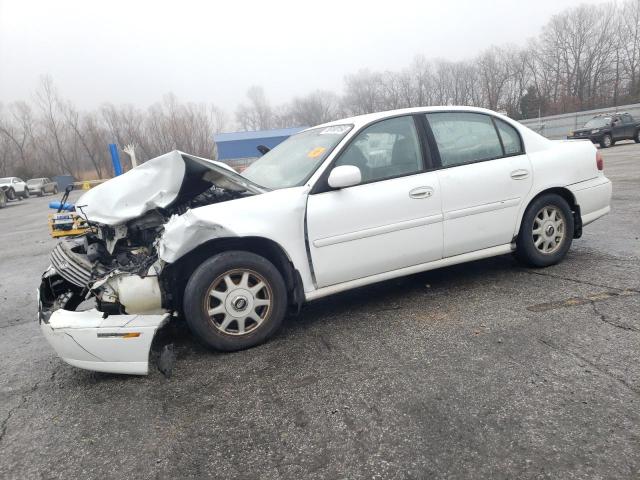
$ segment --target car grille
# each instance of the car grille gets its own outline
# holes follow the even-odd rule
[[[93,267],[90,261],[83,255],[72,251],[74,244],[70,242],[62,241],[52,251],[50,257],[51,262],[58,274],[68,281],[80,287],[86,287],[92,278],[92,271]],[[95,273],[104,273],[104,269],[100,268]]]

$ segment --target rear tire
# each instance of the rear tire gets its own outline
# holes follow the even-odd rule
[[[58,187],[56,186],[54,186],[53,191],[53,195],[56,195],[58,192]]]
[[[533,267],[546,267],[560,262],[565,256],[571,245],[574,232],[574,221],[573,214],[566,200],[559,195],[548,193],[540,196],[529,205],[523,217],[516,243],[516,258],[523,264]]]
[[[635,143],[640,143],[640,129],[635,132],[634,139]]]
[[[44,188],[41,188],[38,194],[39,197],[43,197],[45,193],[44,190]]]
[[[30,196],[28,188],[25,187],[25,188],[22,194],[22,198],[25,199],[29,198]]]
[[[18,197],[17,196],[14,189],[13,188],[9,188],[6,192],[7,199],[10,200],[14,200]]]
[[[614,144],[613,143],[611,135],[607,134],[605,134],[600,142],[601,149],[602,148],[608,148],[612,146]]]
[[[188,326],[197,338],[210,348],[223,351],[235,351],[249,348],[264,342],[280,327],[287,309],[287,294],[284,281],[280,273],[273,264],[261,256],[246,251],[228,251],[216,255],[205,261],[193,272],[185,288],[183,307]]]
[[[5,191],[0,190],[0,208],[2,208],[6,207],[7,202],[7,198],[4,192]]]

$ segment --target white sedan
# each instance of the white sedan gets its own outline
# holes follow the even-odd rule
[[[432,107],[383,112],[336,121],[302,131],[270,151],[239,175],[220,164],[176,151],[160,156],[87,192],[78,202],[93,228],[88,234],[63,241],[55,249],[39,290],[39,320],[46,337],[64,360],[79,367],[102,371],[147,374],[149,349],[156,331],[172,316],[184,318],[197,338],[213,349],[229,351],[247,348],[263,342],[278,329],[287,311],[297,311],[303,303],[349,289],[400,276],[513,252],[522,263],[536,268],[560,262],[583,227],[609,212],[612,187],[603,172],[602,158],[591,142],[550,141],[509,118],[488,110],[466,107]],[[94,298],[95,308],[76,311],[86,298]]]

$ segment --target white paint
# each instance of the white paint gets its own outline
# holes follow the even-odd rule
[[[150,347],[155,333],[169,318],[169,313],[158,315],[111,315],[104,319],[102,313],[95,310],[80,312],[74,312],[60,309],[53,312],[48,323],[41,323],[41,329],[48,341],[63,361],[78,367],[97,371],[126,374],[143,375],[148,374],[148,360]],[[99,337],[105,334],[124,334],[126,333],[140,333],[138,337],[129,338],[117,337]]]
[[[446,258],[435,261],[403,268],[370,276],[317,289],[312,292],[306,293],[305,297],[307,301],[311,301],[337,293],[348,290],[391,279],[421,272],[491,257],[509,253],[514,249],[514,245],[508,244],[493,247],[461,255]]]

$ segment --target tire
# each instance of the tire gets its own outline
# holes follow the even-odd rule
[[[613,144],[612,138],[610,134],[605,134],[600,142],[601,149],[602,148],[608,148],[612,146]]]
[[[222,351],[235,351],[250,348],[266,341],[280,326],[287,310],[287,294],[284,281],[280,273],[273,264],[261,256],[246,251],[228,251],[213,256],[200,265],[192,274],[185,288],[183,306],[187,324],[195,336],[209,348]],[[234,295],[229,295],[229,290],[233,291]],[[257,287],[261,289],[252,292]]]
[[[5,191],[0,190],[0,208],[2,208],[6,207],[7,202],[7,198],[4,192]]]
[[[635,142],[636,143],[640,143],[640,129],[636,131],[633,139]]]
[[[59,187],[55,186],[54,185],[53,192],[52,191],[53,195],[56,195],[58,192],[58,188]]]
[[[8,200],[14,200],[18,197],[17,196],[13,187],[11,187],[6,191],[6,195]]]
[[[38,194],[39,197],[43,197],[45,193],[44,188],[41,188]]]
[[[523,217],[516,243],[516,258],[523,264],[533,267],[546,267],[560,262],[565,256],[571,245],[574,232],[574,219],[573,214],[566,200],[557,194],[547,193],[537,198],[528,206]]]
[[[30,194],[28,188],[25,187],[25,188],[22,194],[22,198],[25,199],[29,198],[30,196]]]

